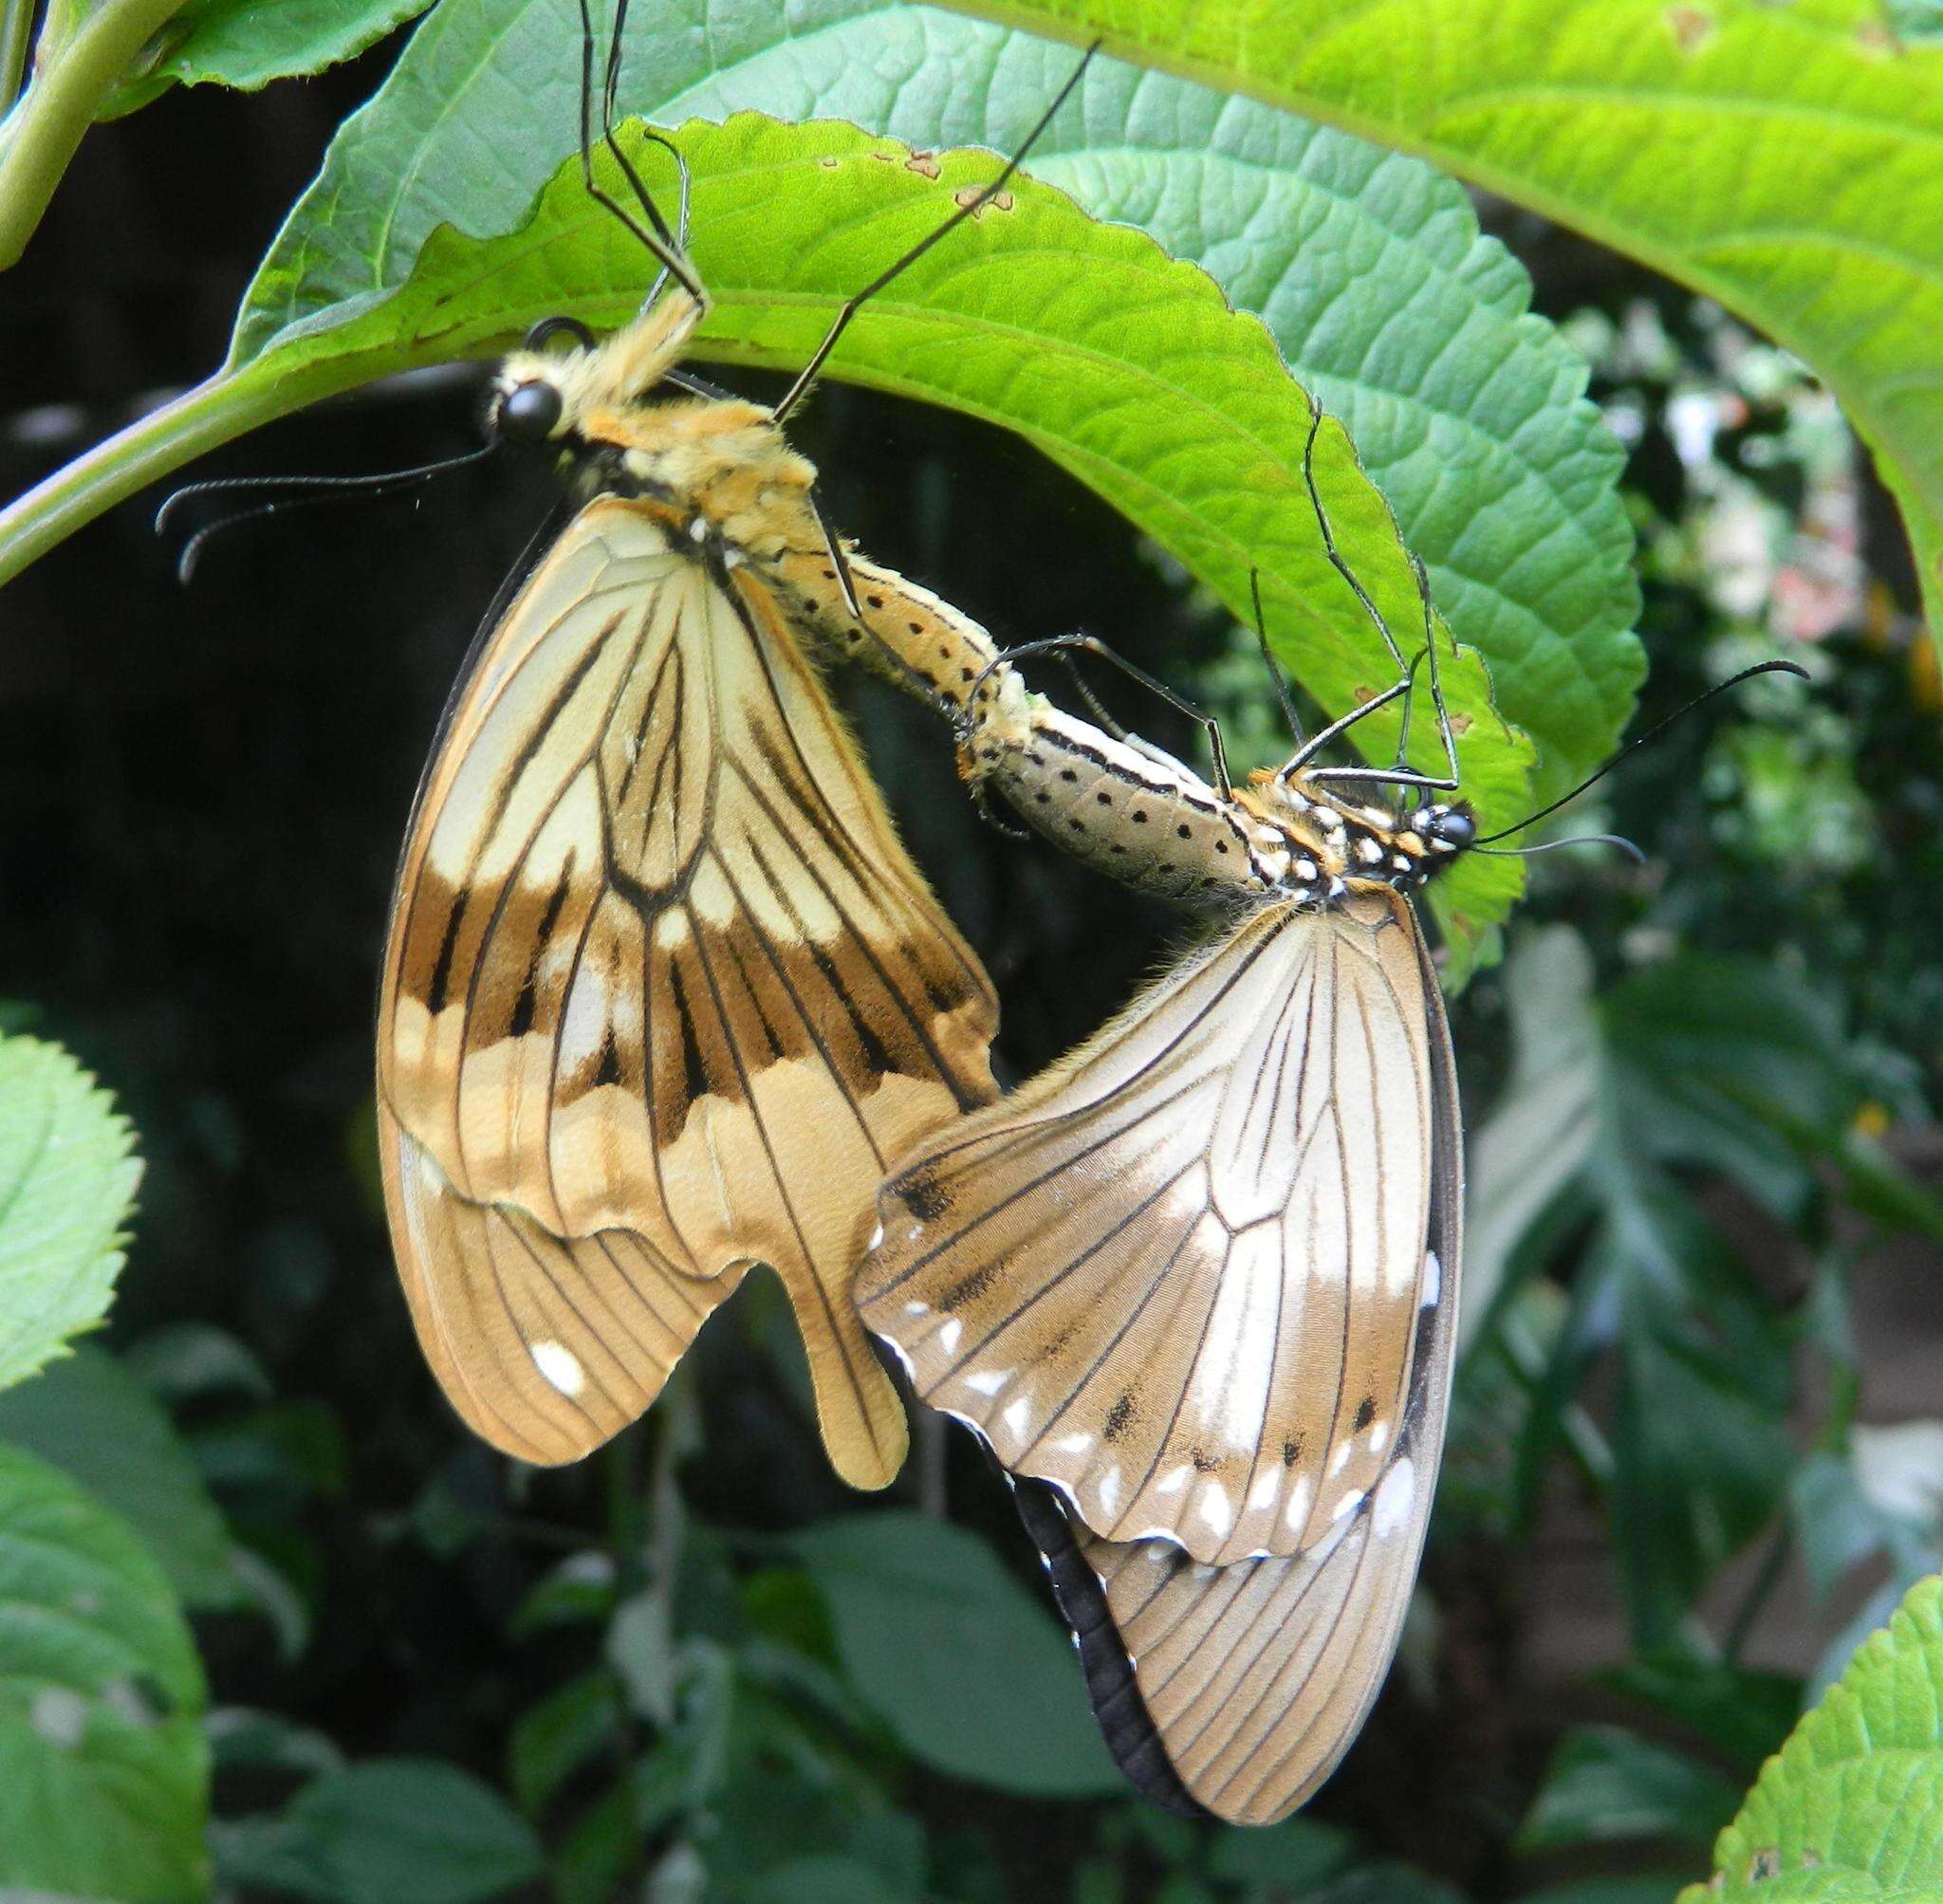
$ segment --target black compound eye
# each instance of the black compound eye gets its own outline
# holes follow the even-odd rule
[[[1459,808],[1451,808],[1434,817],[1432,827],[1433,836],[1456,847],[1469,846],[1476,837],[1475,821],[1470,813]]]
[[[514,386],[501,400],[498,412],[499,428],[509,436],[530,443],[546,441],[559,422],[564,409],[561,393],[552,383],[531,379]]]

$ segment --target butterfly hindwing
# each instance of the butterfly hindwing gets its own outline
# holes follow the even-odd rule
[[[1111,1542],[1090,1530],[1064,1497],[1030,1481],[1017,1486],[1027,1528],[1046,1557],[1062,1609],[1079,1638],[1090,1692],[1109,1744],[1142,1791],[1177,1810],[1183,1799],[1234,1823],[1269,1824],[1288,1815],[1321,1786],[1357,1734],[1384,1679],[1409,1605],[1439,1466],[1456,1323],[1462,1208],[1461,1150],[1454,1071],[1440,997],[1419,938],[1410,934],[1422,971],[1433,1130],[1426,1279],[1414,1326],[1410,1381],[1399,1430],[1373,1484],[1305,1552],[1207,1565],[1167,1540]]]
[[[1008,1469],[1056,1484],[1093,1532],[1116,1542],[1160,1537],[1212,1563],[1311,1550],[1382,1476],[1404,1416],[1423,1288],[1433,1148],[1433,991],[1413,915],[1396,895],[1368,893],[1327,912],[1267,905],[1162,982],[1070,1059],[922,1147],[887,1183],[879,1204],[884,1235],[856,1285],[865,1322],[899,1350],[921,1397],[971,1422]]]
[[[842,1292],[870,1230],[873,1190],[898,1150],[992,1092],[986,1054],[997,1012],[987,980],[913,867],[773,593],[751,575],[710,564],[652,504],[606,497],[583,509],[516,597],[456,698],[415,814],[396,897],[379,1024],[379,1077],[394,1235],[422,1340],[454,1401],[480,1433],[528,1460],[568,1460],[599,1444],[653,1398],[675,1358],[749,1262],[769,1262],[786,1282],[805,1338],[825,1438],[841,1473],[878,1486],[897,1471],[906,1437],[900,1410]]]

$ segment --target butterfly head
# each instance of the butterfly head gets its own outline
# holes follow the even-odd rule
[[[630,420],[646,408],[682,355],[702,314],[702,307],[679,289],[664,297],[623,328],[601,341],[577,318],[554,315],[533,325],[519,348],[506,357],[491,386],[485,424],[494,440],[556,448],[569,459],[628,438]]]

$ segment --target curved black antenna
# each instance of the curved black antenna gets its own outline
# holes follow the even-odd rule
[[[1083,56],[1081,62],[997,176],[869,284],[845,301],[825,335],[802,372],[771,412],[772,419],[780,425],[803,397],[837,342],[864,303],[886,287],[956,227],[984,208],[1005,187],[1077,85],[1101,43],[1096,39]]]
[[[1266,621],[1259,582],[1259,568],[1251,564],[1249,571],[1249,586],[1257,642],[1266,667],[1274,685],[1291,739],[1298,749],[1305,745],[1305,739],[1303,724],[1295,708],[1286,676],[1273,656],[1266,632]]]
[[[1809,678],[1806,669],[1791,661],[1773,659],[1750,666],[1708,689],[1638,736],[1574,788],[1511,826],[1474,841],[1473,851],[1523,830],[1562,808],[1615,769],[1623,760],[1706,702],[1757,675],[1781,672],[1804,679]]]
[[[1312,416],[1303,453],[1303,472],[1328,560],[1351,589],[1383,640],[1401,675],[1397,691],[1364,703],[1349,720],[1337,723],[1326,731],[1334,736],[1354,719],[1401,693],[1403,704],[1396,760],[1393,768],[1328,767],[1314,770],[1312,778],[1330,781],[1354,781],[1451,791],[1460,785],[1454,737],[1442,690],[1434,636],[1434,621],[1426,568],[1414,553],[1407,551],[1419,595],[1425,624],[1425,646],[1409,664],[1379,609],[1341,553],[1314,472],[1313,454],[1324,414],[1314,393],[1305,393]],[[1416,666],[1428,656],[1431,691],[1447,767],[1443,776],[1421,775],[1407,768],[1408,738]],[[1280,773],[1285,780],[1306,766],[1321,738],[1300,749]]]
[[[633,192],[648,222],[646,226],[595,182],[592,166],[594,142],[595,36],[589,0],[578,0],[583,28],[580,112],[581,159],[583,186],[590,196],[620,221],[657,260],[661,271],[642,308],[650,305],[667,276],[672,275],[699,305],[708,306],[707,293],[682,252],[682,245],[617,141],[612,120],[619,83],[620,55],[628,0],[618,0],[601,89],[602,120],[600,138]],[[675,149],[664,136],[650,127],[648,136],[671,151]],[[684,165],[682,222],[685,230],[687,190]]]
[[[280,490],[294,493],[226,515],[193,533],[177,556],[177,579],[185,585],[191,579],[202,549],[214,535],[242,523],[298,508],[367,497],[375,499],[424,485],[441,475],[476,463],[499,451],[501,441],[497,437],[474,450],[404,470],[356,476],[264,476],[211,479],[180,487],[165,499],[155,517],[154,529],[158,536],[165,534],[179,504],[208,496]]]
[[[1568,847],[1587,845],[1602,845],[1618,848],[1642,865],[1647,857],[1637,844],[1624,837],[1611,834],[1575,836],[1518,848],[1507,848],[1473,845],[1470,850],[1490,857],[1532,857]]]

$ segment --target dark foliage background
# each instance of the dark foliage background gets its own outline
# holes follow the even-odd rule
[[[602,1616],[638,1590],[673,1471],[687,1507],[678,1633],[711,1637],[761,1690],[743,1712],[790,1714],[714,1784],[589,1827],[620,1772],[686,1736],[617,1694],[563,1776],[528,1807],[556,1862],[515,1895],[674,1895],[708,1861],[712,1896],[862,1895],[860,1867],[891,1896],[1068,1898],[1317,1895],[1512,1897],[1581,1871],[1693,1873],[1733,1791],[1787,1725],[1803,1680],[1896,1565],[1887,1538],[1816,1556],[1807,1456],[1854,1471],[1847,1423],[1929,1410],[1943,1309],[1913,1186],[1827,1137],[1882,1131],[1918,1176],[1935,1167],[1943,799],[1934,664],[1912,624],[1897,534],[1878,493],[1851,468],[1863,577],[1812,630],[1813,694],[1717,705],[1613,782],[1601,817],[1642,843],[1647,873],[1590,855],[1544,861],[1520,933],[1576,928],[1604,993],[1669,957],[1747,958],[1826,1036],[1813,1063],[1845,1070],[1833,1121],[1791,1141],[1800,1195],[1765,1204],[1728,1170],[1677,1172],[1736,1262],[1709,1342],[1773,1360],[1766,1413],[1798,1465],[1762,1478],[1691,1596],[1729,1651],[1667,1643],[1685,1607],[1651,1617],[1625,1503],[1624,1347],[1572,1326],[1566,1292],[1596,1283],[1601,1217],[1588,1205],[1521,1240],[1513,1290],[1538,1350],[1475,1356],[1428,1578],[1435,1610],[1315,1819],[1262,1845],[1154,1817],[1125,1800],[1013,1796],[929,1768],[857,1691],[819,1597],[779,1536],[860,1510],[819,1459],[777,1305],[754,1286],[710,1328],[695,1360],[696,1438],[673,1450],[653,1422],[577,1470],[517,1478],[457,1428],[418,1359],[390,1267],[370,1155],[369,1027],[393,857],[437,710],[479,614],[551,502],[546,474],[503,463],[435,483],[418,500],[295,513],[219,539],[186,591],[138,503],[78,536],[8,591],[0,669],[0,977],[9,1019],[61,1040],[114,1088],[137,1122],[149,1174],[111,1340],[120,1351],[224,1336],[263,1374],[178,1388],[179,1416],[235,1535],[282,1586],[197,1621],[219,1708],[280,1714],[277,1750],[219,1752],[218,1809],[231,1822],[274,1817],[315,1734],[351,1762],[402,1753],[448,1761],[504,1789],[512,1728],[548,1694],[629,1654],[600,1619],[540,1625],[530,1597],[567,1555],[610,1556],[588,1603]],[[0,484],[9,495],[215,359],[246,275],[378,60],[252,98],[186,93],[91,138],[0,308]],[[1086,627],[1260,733],[1266,691],[1236,631],[1099,504],[1014,441],[959,419],[830,386],[802,419],[837,521],[1011,642]],[[1180,920],[978,824],[924,715],[840,683],[915,849],[1004,993],[1003,1076],[1025,1077],[1098,1023],[1186,930]],[[1600,393],[1638,424],[1629,481],[1648,540],[1649,716],[1788,633],[1722,611],[1693,559],[1722,492],[1676,446],[1666,405],[1676,391],[1731,389],[1712,315],[1609,256],[1528,222],[1506,233],[1535,272],[1539,309],[1583,323],[1606,367]],[[472,443],[474,384],[441,375],[380,388],[276,426],[198,473],[362,471],[424,461]],[[963,1437],[932,1426],[897,1497],[972,1527],[1037,1591],[1001,1490]],[[1707,458],[1797,519],[1810,493],[1790,433],[1800,379],[1765,402],[1735,396]],[[1455,1031],[1475,1121],[1512,1072],[1504,968],[1457,1001]],[[240,1822],[219,1848],[239,1895],[294,1895]],[[1622,1844],[1587,1823],[1642,1798],[1637,1751],[1652,1752],[1662,1802]],[[1195,738],[1168,710],[1104,689],[1126,719],[1186,752]],[[758,1643],[804,1662],[793,1677],[745,1656]],[[1586,1453],[1619,1437],[1619,1482]],[[1676,1431],[1708,1443],[1706,1407]]]

